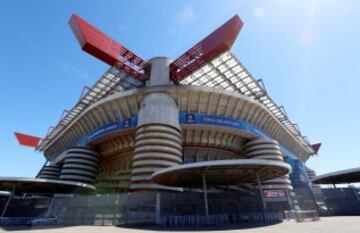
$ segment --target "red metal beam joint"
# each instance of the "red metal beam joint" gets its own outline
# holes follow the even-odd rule
[[[318,154],[319,151],[322,144],[323,143],[315,143],[317,144],[312,144],[311,146],[315,153],[316,154]]]
[[[70,26],[76,37],[82,49],[86,52],[103,61],[112,66],[114,66],[134,76],[143,82],[147,81],[149,78],[145,71],[150,66],[147,62],[98,29],[93,26],[78,16],[73,14],[69,22]],[[170,66],[170,77],[175,83],[179,83],[183,79],[203,66],[221,54],[230,49],[243,25],[243,23],[237,14],[225,23],[174,61]]]
[[[90,24],[77,15],[73,14],[70,19],[69,24],[78,41],[80,45],[82,50],[88,53],[102,61],[112,66],[115,66],[121,69],[134,76],[140,80],[144,82],[150,78],[144,74],[144,69],[148,64],[145,60],[141,58],[101,31]]]
[[[20,145],[36,148],[39,144],[42,139],[42,138],[34,136],[21,133],[17,132],[14,133]]]
[[[221,54],[230,49],[237,37],[243,25],[243,23],[238,15],[236,15],[229,20],[201,41],[178,58],[171,64],[170,69],[170,75],[172,80],[177,83],[192,73],[199,69],[204,65],[212,60]]]

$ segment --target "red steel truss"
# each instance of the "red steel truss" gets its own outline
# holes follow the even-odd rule
[[[20,145],[27,146],[35,148],[37,147],[42,139],[39,137],[34,136],[20,133],[16,132],[15,131],[15,136],[17,139]]]
[[[311,146],[313,149],[316,155],[317,153],[318,155],[318,151],[319,151],[322,144],[323,143],[315,143],[317,144],[312,144]]]
[[[243,25],[243,23],[238,15],[236,15],[229,20],[201,41],[178,58],[170,65],[170,77],[175,83],[179,83],[183,79],[203,66],[226,51],[230,49],[236,39],[239,32]]]
[[[70,26],[76,37],[82,49],[86,52],[103,61],[112,66],[114,66],[134,76],[143,82],[147,81],[149,78],[145,71],[149,65],[146,61],[135,54],[110,37],[93,26],[75,14],[73,14],[69,22]],[[181,80],[224,52],[230,49],[243,25],[243,21],[236,15],[228,21],[178,58],[170,66],[170,77],[175,83],[179,83]]]
[[[170,78],[175,84],[182,85],[190,85],[207,86],[221,88],[232,91],[237,91],[249,97],[257,100],[265,106],[284,126],[307,150],[311,154],[317,153],[322,144],[317,144],[311,145],[306,137],[302,135],[296,124],[291,123],[283,107],[276,105],[274,101],[269,97],[261,80],[257,80],[250,74],[230,51],[230,50],[242,27],[243,23],[239,16],[236,15],[229,20],[182,55],[170,64]],[[149,63],[132,52],[113,39],[90,24],[78,16],[73,13],[69,23],[82,49],[86,52],[112,66],[92,87],[85,87],[77,104],[69,111],[64,111],[59,122],[56,127],[51,127],[47,135],[36,148],[40,150],[43,150],[54,142],[61,132],[89,106],[99,100],[115,92],[142,87],[149,78],[148,74],[151,67]],[[20,137],[30,144],[30,138]],[[34,136],[32,146],[36,143]]]
[[[70,19],[69,24],[79,43],[82,49],[83,50],[88,53],[110,65],[117,67],[134,76],[143,82],[147,81],[149,78],[145,73],[145,69],[148,65],[147,61],[146,61],[135,54],[107,35],[96,28],[75,14],[73,14]]]

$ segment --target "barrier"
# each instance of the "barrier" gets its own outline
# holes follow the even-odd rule
[[[302,222],[306,220],[318,221],[320,218],[318,212],[315,210],[309,210],[305,211],[301,210],[294,211],[296,210],[292,210],[290,211],[285,211],[285,219],[289,220],[293,219],[298,222]]]
[[[56,225],[57,223],[57,219],[55,218],[43,218],[25,217],[0,217],[0,226],[45,226]]]
[[[195,215],[173,216],[165,216],[161,217],[159,224],[165,226],[173,227],[186,226],[197,226],[220,225],[236,224],[257,225],[264,225],[277,223],[283,221],[284,216],[283,213],[275,212],[255,212],[253,213],[224,214],[212,215],[207,216],[201,215]]]
[[[323,195],[323,199],[327,209],[321,213],[324,215],[330,216],[349,215],[353,215],[360,216],[360,197],[358,193],[358,189],[354,187],[348,187],[346,188],[322,188],[321,191]]]

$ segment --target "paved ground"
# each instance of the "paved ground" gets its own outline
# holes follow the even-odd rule
[[[201,232],[204,233],[208,232],[247,233],[316,233],[360,233],[360,216],[357,217],[333,217],[323,218],[319,221],[298,223],[290,221],[270,226],[245,229],[212,230],[212,231],[202,229]],[[42,229],[23,229],[19,230],[11,229],[4,229],[0,228],[0,232],[23,232],[40,233],[44,232],[59,233],[127,233],[148,233],[157,231],[165,233],[168,232],[193,232],[197,229],[187,230],[162,229],[156,230],[132,229],[126,228],[107,226],[77,226],[75,227],[54,228]]]

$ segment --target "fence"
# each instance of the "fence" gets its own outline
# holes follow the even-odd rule
[[[57,223],[57,219],[55,218],[46,218],[28,217],[0,217],[0,226],[43,226],[56,225]]]
[[[282,213],[270,212],[256,212],[252,213],[227,214],[210,215],[208,216],[200,215],[172,216],[165,216],[161,217],[159,224],[165,226],[175,227],[182,226],[195,226],[218,225],[238,224],[251,225],[265,225],[280,222],[283,220],[284,216]]]
[[[351,187],[346,188],[324,188],[321,190],[323,195],[325,204],[327,208],[325,214],[330,216],[343,215],[360,215],[360,199],[357,188]]]

